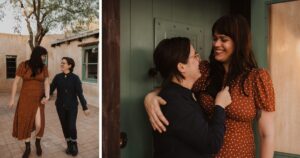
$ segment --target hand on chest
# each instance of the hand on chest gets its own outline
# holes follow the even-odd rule
[[[237,121],[249,121],[253,120],[256,114],[256,108],[254,98],[252,92],[253,91],[248,91],[248,87],[246,90],[247,95],[244,95],[241,88],[237,87],[233,87],[230,91],[232,102],[225,110],[226,112],[226,117],[233,119]],[[207,93],[204,93],[200,94],[200,96],[201,101],[204,108],[208,113],[212,113],[213,108],[214,104],[214,98],[207,94]]]

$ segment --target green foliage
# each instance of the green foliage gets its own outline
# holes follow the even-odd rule
[[[27,24],[27,28],[30,36],[29,44],[32,49],[35,46],[40,44],[44,36],[51,30],[59,28],[62,30],[76,32],[88,29],[89,24],[98,22],[99,15],[98,11],[99,7],[99,0],[7,0],[4,2],[0,3],[0,20],[2,20],[5,15],[3,8],[7,2],[13,5],[15,15],[16,25],[14,28],[14,32],[20,32],[19,29],[21,28],[20,24],[21,19],[25,20]]]
[[[4,13],[3,9],[5,6],[5,2],[1,2],[0,5],[0,19],[1,21],[4,17],[5,15],[5,11]]]
[[[62,29],[68,29],[74,31],[80,31],[86,28],[87,25],[98,20],[99,16],[98,10],[99,6],[99,0],[9,0],[10,3],[13,4],[16,10],[21,11],[22,6],[29,16],[30,15],[29,19],[32,24],[41,23],[45,30],[51,30],[58,27]],[[39,16],[38,20],[34,15],[35,16]],[[31,12],[35,12],[31,15],[30,14]],[[24,16],[24,14],[21,15]]]

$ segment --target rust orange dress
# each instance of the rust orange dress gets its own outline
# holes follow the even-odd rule
[[[20,140],[25,139],[30,137],[32,132],[35,130],[35,117],[39,106],[40,107],[41,117],[41,128],[37,136],[42,137],[44,132],[45,122],[44,105],[40,103],[44,93],[44,81],[48,76],[48,70],[46,66],[43,68],[42,72],[38,74],[32,78],[31,76],[32,72],[29,66],[25,66],[25,61],[19,64],[15,75],[22,77],[23,81],[18,102],[15,113],[14,119],[12,136]]]
[[[239,76],[230,87],[230,91],[232,102],[225,110],[226,114],[226,120],[225,122],[226,130],[224,138],[224,143],[219,153],[214,157],[219,158],[255,158],[255,146],[253,128],[253,120],[255,119],[256,113],[258,109],[270,112],[275,111],[274,91],[270,75],[266,70],[260,69],[253,69],[249,74],[244,84],[244,89],[247,95],[249,96],[245,96],[242,91],[242,87],[240,85],[241,79]],[[202,75],[195,83],[193,89],[195,92],[199,92],[198,100],[201,101],[200,103],[208,114],[211,114],[213,109],[214,103],[214,99],[207,92],[207,84],[206,80],[208,79],[209,71],[209,63],[206,61],[202,61],[200,65],[200,70]]]

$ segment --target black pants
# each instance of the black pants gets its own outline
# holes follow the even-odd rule
[[[73,108],[67,109],[62,106],[58,105],[57,104],[56,108],[60,121],[62,127],[63,133],[65,138],[70,138],[74,140],[78,139],[77,138],[77,134],[76,123],[78,110],[77,106],[76,108]]]

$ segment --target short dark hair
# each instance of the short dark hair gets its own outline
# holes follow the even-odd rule
[[[66,60],[68,65],[71,65],[70,69],[70,73],[71,71],[72,73],[75,66],[75,62],[72,58],[68,57],[64,57],[63,56],[62,61],[63,59]]]
[[[177,67],[178,63],[187,63],[188,61],[189,56],[190,52],[190,41],[188,38],[182,37],[175,37],[173,38],[165,39],[160,42],[155,49],[154,52],[153,56],[155,65],[157,71],[159,71],[164,81],[164,83],[167,82],[171,81],[172,77],[176,77],[179,81],[183,79],[184,79],[184,77],[179,71]]]

